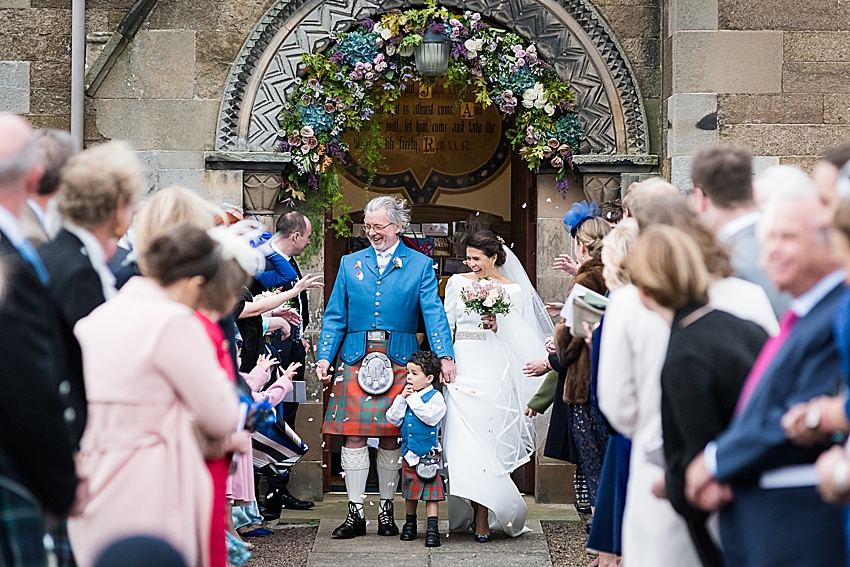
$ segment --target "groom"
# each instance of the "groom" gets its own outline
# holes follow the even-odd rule
[[[338,358],[338,366],[323,426],[323,433],[344,436],[341,458],[349,501],[348,518],[332,533],[335,538],[351,538],[366,534],[363,504],[366,483],[370,465],[366,438],[378,436],[377,467],[380,495],[378,535],[393,536],[399,533],[393,517],[393,499],[399,479],[398,471],[401,466],[400,430],[387,421],[385,415],[396,395],[400,394],[406,384],[406,364],[411,354],[419,349],[416,333],[421,311],[431,348],[441,359],[442,381],[451,383],[456,375],[451,332],[438,291],[438,285],[431,259],[404,246],[398,237],[409,224],[410,212],[403,200],[383,195],[372,200],[365,207],[364,228],[372,246],[342,258],[337,278],[324,314],[317,355],[317,376],[327,386],[331,381],[331,361]]]

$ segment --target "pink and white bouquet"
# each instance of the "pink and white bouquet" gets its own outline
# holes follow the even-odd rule
[[[461,296],[465,306],[465,313],[475,313],[480,315],[489,314],[496,314],[507,315],[510,311],[511,307],[510,298],[504,287],[494,280],[487,278],[483,278],[473,282],[461,291]]]

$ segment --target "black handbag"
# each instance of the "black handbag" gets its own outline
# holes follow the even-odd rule
[[[424,481],[430,481],[436,478],[439,473],[440,467],[440,460],[439,453],[433,450],[426,455],[421,457],[420,457],[415,469],[417,476]]]

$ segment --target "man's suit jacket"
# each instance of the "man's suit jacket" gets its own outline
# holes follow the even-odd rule
[[[47,290],[41,283],[34,269],[21,255],[5,234],[0,231],[0,254],[5,280],[5,296],[0,306],[0,422],[0,449],[31,491],[47,509],[59,515],[65,515],[72,507],[77,482],[73,457],[74,445],[63,416],[67,408],[67,401],[60,393],[60,384],[65,381],[63,373],[63,345],[57,332],[61,319],[51,302]]]
[[[373,330],[390,331],[387,356],[398,364],[405,365],[411,354],[419,350],[416,334],[421,310],[432,351],[439,357],[454,357],[451,332],[442,302],[438,295],[438,284],[433,267],[433,260],[399,242],[397,249],[384,271],[380,273],[374,248],[370,247],[343,257],[330,299],[323,315],[323,325],[318,344],[318,359],[332,362],[337,353],[346,364],[353,364],[366,356],[367,332]]]
[[[717,438],[717,479],[733,486],[735,501],[721,511],[721,533],[729,567],[845,565],[846,550],[842,509],[823,503],[813,487],[765,490],[759,487],[758,480],[764,472],[785,466],[812,463],[826,447],[802,448],[787,441],[780,419],[793,404],[824,394],[837,394],[841,378],[839,358],[833,335],[833,319],[844,286],[837,286],[798,321],[765,372],[744,411],[735,417],[726,431]]]
[[[20,219],[20,226],[25,237],[33,246],[37,248],[50,240],[49,235],[35,211],[27,204],[23,210]]]
[[[85,251],[83,244],[78,237],[63,228],[53,240],[39,248],[39,253],[50,276],[49,288],[52,297],[61,310],[65,321],[72,329],[78,320],[86,316],[105,301],[101,280]]]
[[[761,249],[761,245],[756,235],[756,225],[750,225],[731,236],[726,242],[730,249],[732,263],[738,277],[742,279],[756,284],[763,288],[767,294],[777,318],[781,317],[786,311],[791,298],[789,294],[778,291],[764,270],[759,265]]]

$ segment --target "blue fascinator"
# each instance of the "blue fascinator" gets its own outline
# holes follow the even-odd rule
[[[588,219],[597,217],[601,214],[599,207],[595,201],[591,201],[589,205],[585,200],[573,204],[570,210],[564,215],[563,220],[566,230],[570,232],[571,236],[575,237],[577,231],[580,225]]]

